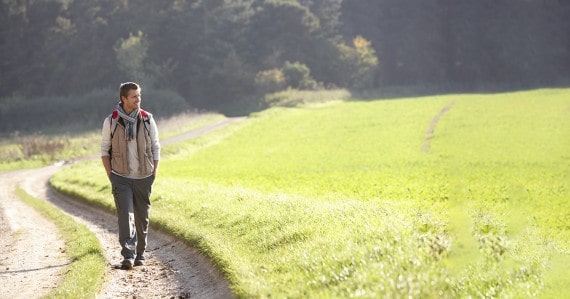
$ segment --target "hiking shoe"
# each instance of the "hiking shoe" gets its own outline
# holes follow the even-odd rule
[[[133,262],[130,260],[123,260],[123,262],[121,264],[121,269],[124,270],[132,270],[133,268]]]
[[[144,265],[144,261],[145,259],[143,255],[137,255],[137,256],[134,262],[134,266],[142,266]]]

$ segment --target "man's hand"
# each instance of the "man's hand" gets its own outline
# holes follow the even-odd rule
[[[103,156],[101,157],[103,165],[106,171],[107,175],[110,181],[111,171],[111,164],[110,157],[108,156]]]
[[[154,168],[153,175],[156,177],[158,173],[159,165],[159,160],[154,160]]]

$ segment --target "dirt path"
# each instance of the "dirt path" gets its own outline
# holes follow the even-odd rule
[[[56,229],[55,225],[44,218],[32,208],[18,200],[14,193],[15,187],[21,179],[34,171],[14,171],[0,174],[0,208],[3,212],[0,217],[0,298],[36,298],[46,294],[55,287],[60,279],[60,270],[69,263],[62,250],[66,246],[55,233]]]
[[[84,224],[96,235],[103,247],[108,266],[107,280],[98,298],[155,298],[160,297],[173,298],[229,298],[233,297],[227,283],[206,258],[200,255],[197,251],[166,235],[151,229],[149,235],[147,261],[144,267],[137,267],[132,271],[125,271],[114,268],[122,259],[117,240],[118,236],[116,216],[103,212],[61,195],[50,188],[48,182],[50,178],[61,166],[51,166],[38,169],[0,173],[0,231],[3,235],[0,239],[0,298],[36,298],[48,292],[57,285],[61,268],[69,264],[61,250],[65,245],[57,238],[53,224],[41,217],[32,209],[20,202],[13,193],[15,186],[21,185],[24,190],[35,197],[49,201],[80,223]],[[163,145],[196,137],[244,118],[229,118],[205,127],[162,141]],[[97,158],[97,154],[88,158]]]
[[[219,128],[229,125],[229,124],[242,121],[246,119],[246,117],[234,117],[230,118],[226,118],[210,125],[187,132],[161,141],[162,146],[173,143],[195,138],[213,131]]]

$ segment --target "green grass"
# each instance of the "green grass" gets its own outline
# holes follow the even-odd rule
[[[235,293],[246,298],[285,297],[301,298],[394,297],[548,297],[554,294],[570,295],[568,284],[570,255],[568,154],[570,147],[570,89],[554,89],[489,95],[453,95],[360,102],[334,102],[294,108],[275,108],[254,115],[246,122],[208,136],[166,148],[152,200],[153,208],[151,222],[198,247],[226,274]],[[71,167],[53,177],[52,184],[61,190],[113,208],[108,182],[97,161]],[[426,132],[435,116],[452,102],[452,107],[439,121],[429,141],[429,151],[425,146]],[[81,174],[94,173],[88,179]]]
[[[46,135],[44,134],[37,134],[22,136],[13,136],[0,142],[0,171],[7,171],[11,170],[33,168],[45,166],[61,160],[67,160],[99,153],[100,149],[100,127],[95,130],[79,134],[69,134],[71,133]],[[171,117],[157,120],[162,140],[206,125],[215,121],[224,119],[223,115],[215,113],[204,113],[200,114],[188,113],[182,113]]]
[[[51,204],[33,197],[20,188],[17,188],[16,193],[22,201],[31,206],[55,224],[59,231],[59,235],[62,237],[65,243],[65,254],[72,262],[62,270],[63,276],[61,281],[57,287],[49,293],[46,297],[51,298],[94,298],[98,293],[104,281],[106,262],[104,257],[102,248],[94,234],[85,226],[77,223],[70,217],[66,215]]]

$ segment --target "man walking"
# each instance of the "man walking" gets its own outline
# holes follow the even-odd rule
[[[141,100],[141,88],[137,83],[127,82],[120,85],[120,102],[111,115],[104,120],[102,131],[101,154],[102,162],[112,186],[112,191],[118,216],[119,238],[123,260],[121,264],[122,269],[130,270],[135,266],[144,265],[144,254],[146,247],[149,222],[150,198],[152,186],[157,174],[160,157],[160,146],[157,127],[154,119],[151,114],[140,108]]]

